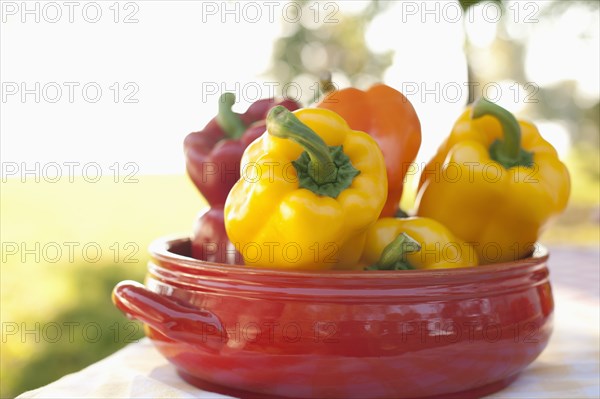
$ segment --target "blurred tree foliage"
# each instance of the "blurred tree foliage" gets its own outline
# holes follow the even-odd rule
[[[459,2],[463,10],[467,10],[470,7],[482,2],[482,0],[459,0]],[[502,3],[502,0],[492,0],[492,2],[498,3],[498,4]]]
[[[366,43],[365,32],[372,20],[390,6],[391,2],[384,0],[372,0],[362,13],[355,15],[347,15],[336,13],[328,18],[324,12],[319,18],[314,18],[314,4],[309,0],[303,0],[296,2],[302,6],[301,11],[291,8],[297,14],[288,16],[290,20],[296,20],[300,15],[306,17],[301,19],[301,23],[285,23],[285,34],[274,43],[273,66],[269,73],[279,81],[285,83],[299,80],[299,76],[312,76],[312,82],[316,82],[328,73],[337,76],[337,80],[347,80],[350,85],[361,88],[381,80],[386,69],[392,64],[393,52],[376,53],[370,50]],[[459,0],[463,11],[483,0]],[[304,102],[311,102],[314,98],[303,96]],[[500,4],[502,0],[491,0]]]
[[[273,66],[269,73],[280,82],[286,83],[298,80],[299,76],[312,76],[312,82],[317,82],[324,72],[330,72],[343,80],[347,80],[354,86],[361,86],[381,79],[385,71],[392,63],[393,52],[375,53],[368,48],[365,38],[366,29],[375,16],[384,11],[391,3],[387,1],[373,0],[360,15],[347,15],[336,12],[328,13],[326,7],[322,9],[319,17],[315,19],[315,9],[311,7],[312,2],[305,0],[298,2],[302,7],[300,12],[288,19],[295,20],[300,14],[302,17],[300,23],[285,22],[285,35],[274,42]],[[303,100],[310,102],[311,98],[304,96]]]

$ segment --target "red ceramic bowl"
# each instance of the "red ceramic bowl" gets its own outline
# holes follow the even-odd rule
[[[147,335],[186,381],[206,389],[239,397],[266,396],[317,398],[359,398],[478,397],[498,390],[507,385],[542,352],[548,341],[552,328],[553,302],[546,263],[548,255],[540,254],[514,262],[461,269],[401,271],[339,272],[297,272],[208,263],[190,258],[190,243],[187,238],[153,242],[145,287],[136,282],[121,282],[114,290],[113,299],[117,307],[128,315],[145,323]]]

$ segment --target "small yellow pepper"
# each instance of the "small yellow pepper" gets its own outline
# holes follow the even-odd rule
[[[385,164],[382,153],[374,139],[365,133],[352,130],[338,114],[324,109],[302,109],[292,113],[283,107],[273,107],[267,117],[267,131],[247,148],[241,162],[241,178],[231,190],[225,205],[225,223],[227,234],[244,258],[245,265],[277,268],[315,270],[353,267],[360,258],[367,228],[377,220],[387,198],[387,182]]]
[[[417,214],[438,220],[458,236],[474,245],[481,264],[516,260],[529,255],[532,251],[534,244],[550,220],[559,215],[566,207],[570,190],[570,180],[566,166],[559,160],[555,148],[543,139],[534,125],[524,121],[519,121],[508,111],[484,99],[480,99],[459,118],[450,135],[423,171],[417,201]]]
[[[478,259],[473,247],[456,236],[440,223],[432,219],[420,217],[411,217],[409,218],[381,218],[372,226],[368,229],[366,241],[360,264],[370,270],[440,269],[447,268],[474,267],[478,265]]]

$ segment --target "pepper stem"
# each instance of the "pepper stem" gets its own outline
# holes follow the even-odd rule
[[[226,137],[230,139],[238,139],[242,136],[246,129],[246,127],[239,115],[231,110],[235,102],[235,96],[233,93],[225,92],[219,98],[219,107],[216,119],[218,125],[224,132]]]
[[[337,169],[332,157],[330,149],[320,136],[319,136],[309,127],[303,123],[291,112],[283,106],[276,106],[269,111],[266,120],[267,131],[273,136],[285,139],[291,139],[303,147],[310,159],[308,167],[308,173],[318,186],[336,181],[337,173]]]
[[[405,270],[414,269],[405,258],[407,254],[421,250],[420,244],[406,233],[401,233],[390,243],[385,247],[378,261],[374,264],[368,267],[367,270]]]
[[[328,146],[319,135],[301,121],[291,112],[283,106],[276,106],[269,111],[266,120],[267,131],[273,136],[284,139],[289,139],[294,141],[305,149],[298,159],[292,162],[297,174],[299,188],[307,189],[318,195],[336,198],[351,185],[354,179],[361,171],[353,167],[350,159],[343,151],[343,146]]]
[[[336,90],[336,87],[332,80],[332,75],[330,71],[323,71],[319,76],[319,85],[320,91],[322,95],[327,95],[327,94]]]
[[[394,216],[396,218],[402,219],[410,217],[409,216],[409,214],[405,211],[399,208],[398,208]]]
[[[494,141],[489,148],[491,158],[502,165],[507,169],[517,166],[525,166],[530,167],[533,162],[533,153],[524,150],[521,146],[521,128],[517,120],[512,113],[492,102],[482,97],[473,104],[471,119],[477,119],[484,116],[491,116],[496,118],[501,125],[503,133],[503,139]]]

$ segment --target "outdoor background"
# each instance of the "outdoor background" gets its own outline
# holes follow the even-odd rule
[[[2,180],[1,185],[1,397],[11,397],[83,368],[143,336],[139,325],[124,318],[111,304],[110,291],[121,279],[143,280],[149,242],[164,235],[189,234],[194,217],[206,204],[185,176],[182,142],[187,133],[201,129],[217,110],[217,100],[222,91],[233,91],[239,100],[234,109],[241,112],[255,99],[284,93],[308,106],[317,99],[319,74],[330,70],[338,87],[353,85],[363,89],[380,80],[404,92],[416,108],[422,123],[423,144],[417,162],[427,162],[467,103],[482,93],[522,117],[533,120],[570,168],[573,188],[569,208],[540,241],[551,248],[566,245],[598,248],[600,215],[599,100],[599,3],[595,1],[412,2],[388,1],[202,2],[183,1],[75,2],[72,9],[62,3],[1,1],[0,47]],[[414,199],[414,182],[410,180],[401,205],[409,210]]]

